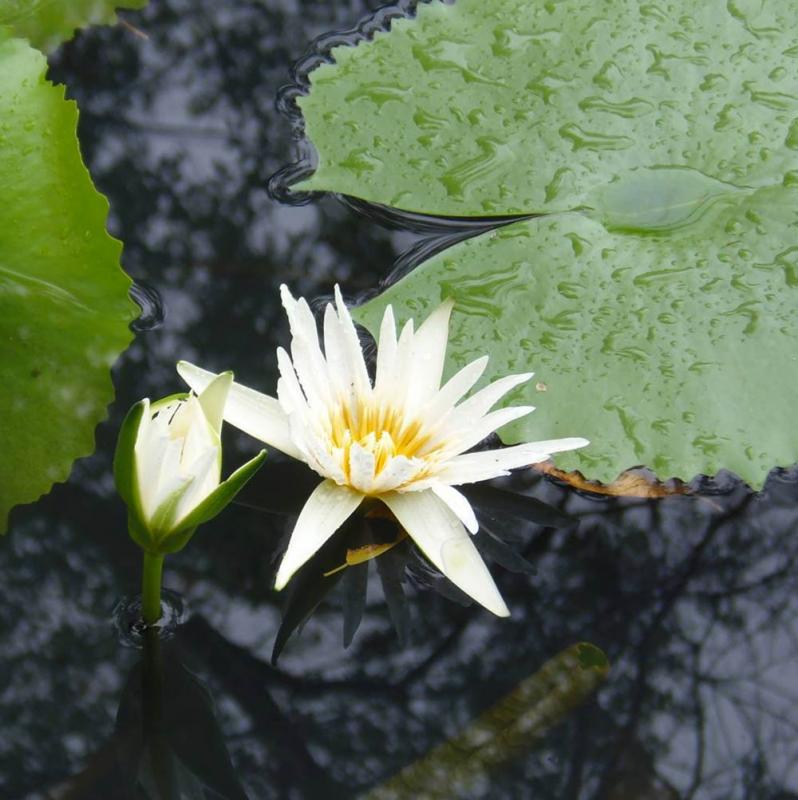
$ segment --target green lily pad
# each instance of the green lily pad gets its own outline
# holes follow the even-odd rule
[[[95,190],[80,155],[76,136],[77,112],[74,102],[65,100],[63,89],[45,81],[46,58],[22,40],[0,34],[0,363],[4,364],[0,395],[0,530],[5,529],[7,513],[13,505],[35,500],[55,482],[66,479],[74,459],[94,451],[94,427],[103,419],[114,392],[108,369],[132,338],[129,326],[137,311],[127,294],[132,281],[119,268],[121,245],[105,232],[108,202]]]
[[[50,52],[62,42],[71,39],[77,29],[94,24],[113,24],[116,20],[115,8],[142,9],[149,0],[4,0],[0,9],[0,26],[8,26],[14,35],[28,39],[32,45],[46,52]]]
[[[718,181],[746,188],[767,185],[796,167],[798,148],[798,48],[793,0],[705,0],[674,0],[665,6],[633,0],[606,2],[589,8],[578,0],[551,2],[520,0],[457,0],[456,4],[421,3],[416,18],[395,20],[389,33],[378,33],[371,42],[333,48],[334,62],[313,70],[309,95],[299,98],[308,136],[318,152],[317,171],[297,188],[338,192],[409,211],[452,216],[487,216],[572,210],[588,204],[593,191],[632,169],[659,167],[688,167]]]
[[[357,317],[376,335],[384,306],[391,302],[400,319],[422,319],[443,297],[454,297],[449,370],[488,352],[490,377],[533,369],[536,376],[511,399],[537,406],[535,413],[501,430],[506,442],[584,435],[591,446],[555,457],[557,465],[608,482],[622,469],[641,464],[653,468],[660,477],[710,474],[727,467],[758,488],[772,466],[793,464],[798,456],[798,427],[795,423],[795,392],[798,385],[798,188],[780,186],[722,196],[688,226],[658,233],[615,231],[576,212],[519,222],[462,242],[426,262],[357,312]]]
[[[486,379],[535,368],[541,389],[526,387],[526,398],[540,410],[501,432],[505,441],[578,435],[592,439],[592,446],[557,458],[558,465],[608,482],[625,468],[644,463],[664,478],[731,469],[757,487],[771,467],[798,460],[798,434],[789,406],[798,386],[798,351],[793,317],[798,283],[798,43],[790,0],[709,0],[701,4],[677,0],[666,5],[625,0],[588,7],[577,1],[461,0],[420,4],[416,18],[398,20],[370,41],[332,50],[333,61],[312,71],[309,95],[299,99],[310,139],[319,153],[316,172],[296,188],[334,191],[414,212],[462,217],[542,215],[462,243],[427,262],[359,313],[373,331],[384,306],[392,301],[404,316],[421,316],[445,295],[457,299],[449,368],[488,352],[492,358]]]

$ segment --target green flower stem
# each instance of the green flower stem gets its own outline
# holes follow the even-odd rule
[[[155,554],[145,551],[144,553],[142,587],[142,615],[145,623],[152,626],[161,616],[161,604],[160,599],[163,562],[164,556],[160,554]]]

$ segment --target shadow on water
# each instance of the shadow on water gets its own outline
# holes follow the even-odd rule
[[[71,480],[34,505],[16,509],[0,553],[0,797],[13,799],[149,797],[133,784],[172,787],[181,780],[197,797],[320,798],[366,796],[407,769],[431,770],[429,755],[468,730],[470,724],[575,642],[591,642],[606,653],[612,668],[594,696],[463,791],[462,797],[624,800],[790,800],[798,795],[798,629],[798,536],[798,470],[774,471],[758,495],[727,474],[692,482],[695,493],[656,500],[596,498],[529,472],[496,484],[553,506],[577,521],[564,527],[506,517],[485,506],[480,522],[499,537],[489,556],[513,617],[503,621],[430,590],[429,575],[406,579],[408,644],[400,645],[377,581],[370,582],[359,629],[347,650],[341,645],[345,582],[328,595],[298,635],[288,641],[278,666],[269,663],[285,600],[271,591],[275,559],[293,522],[291,506],[270,514],[242,504],[231,508],[166,565],[165,584],[186,598],[189,618],[158,655],[120,646],[110,615],[119,597],[137,593],[140,555],[125,533],[125,512],[110,479],[111,454],[121,417],[134,400],[180,389],[173,363],[184,357],[215,369],[233,368],[241,382],[272,392],[276,381],[274,351],[288,337],[276,290],[283,281],[308,298],[328,295],[337,280],[351,297],[372,291],[406,252],[424,253],[436,231],[375,224],[379,209],[358,215],[331,196],[298,207],[278,203],[265,189],[270,175],[292,159],[293,130],[272,102],[307,42],[329,29],[344,28],[377,5],[360,2],[154,0],[146,11],[126,17],[149,37],[146,43],[122,27],[88,31],[54,56],[51,73],[80,102],[83,155],[113,208],[112,231],[125,242],[125,268],[147,290],[153,310],[115,372],[118,399],[97,435],[98,452],[76,464]],[[238,464],[257,449],[256,443],[227,430],[227,458]],[[504,569],[518,564],[501,545],[520,553],[532,569]],[[250,505],[275,503],[266,485]],[[465,235],[453,222],[444,235]]]

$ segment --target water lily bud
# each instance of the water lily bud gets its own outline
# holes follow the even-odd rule
[[[233,380],[232,372],[226,372],[215,378],[199,395],[189,394],[174,395],[152,403],[147,398],[133,406],[122,425],[114,461],[114,472],[118,491],[127,505],[130,535],[145,551],[155,554],[172,553],[182,548],[199,525],[215,516],[229,503],[261,464],[265,455],[264,451],[235,472],[225,481],[221,481],[222,451],[220,433],[225,405]]]

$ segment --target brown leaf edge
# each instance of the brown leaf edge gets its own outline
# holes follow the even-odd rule
[[[677,478],[671,478],[666,481],[660,481],[648,468],[636,467],[624,471],[611,483],[607,484],[587,478],[577,470],[570,472],[557,468],[549,461],[532,464],[532,468],[540,473],[565,483],[574,489],[601,495],[618,497],[661,498],[670,496],[691,494],[692,490],[684,482]]]

